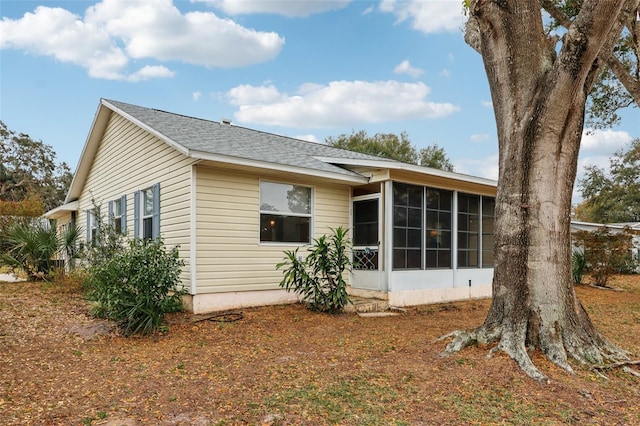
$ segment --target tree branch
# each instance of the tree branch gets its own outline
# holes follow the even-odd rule
[[[638,34],[640,31],[640,23],[636,22],[635,17],[635,12],[639,8],[637,0],[627,0],[617,24],[612,31],[612,35],[607,41],[605,48],[602,49],[598,57],[601,64],[606,64],[633,98],[636,104],[640,107],[640,82],[633,78],[625,66],[613,53],[613,48],[622,28],[626,26],[632,34],[634,38],[634,43],[638,38]],[[552,0],[542,0],[542,7],[562,26],[568,30],[573,23],[569,17],[560,10]],[[638,46],[637,42],[633,44],[636,51]],[[592,78],[593,81],[589,88],[590,89],[596,78]]]

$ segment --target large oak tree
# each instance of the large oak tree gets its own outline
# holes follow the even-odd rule
[[[635,19],[640,0],[594,0],[572,1],[577,13],[566,24],[567,32],[557,39],[546,30],[542,12],[543,6],[555,7],[562,2],[541,0],[470,0],[465,39],[481,53],[489,83],[495,114],[499,146],[499,172],[495,218],[495,262],[492,304],[484,323],[475,330],[458,334],[446,349],[451,353],[473,343],[497,343],[496,349],[508,353],[529,376],[541,380],[547,378],[533,363],[527,351],[528,346],[539,349],[555,364],[572,373],[569,357],[587,364],[626,359],[627,354],[606,340],[594,327],[573,289],[571,278],[570,225],[571,197],[577,169],[577,160],[584,123],[587,98],[624,31],[637,31]]]

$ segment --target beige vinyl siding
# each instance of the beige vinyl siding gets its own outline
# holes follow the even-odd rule
[[[193,161],[156,137],[117,114],[112,113],[83,188],[79,201],[78,224],[83,228],[82,239],[86,239],[86,210],[92,208],[92,197],[101,208],[101,217],[107,218],[109,201],[126,195],[127,237],[134,237],[134,193],[160,182],[160,233],[168,247],[179,245],[180,257],[186,261],[182,277],[183,285],[189,287],[190,283],[189,265],[190,247],[190,201],[191,165]]]
[[[295,249],[296,244],[260,243],[259,230],[260,223],[259,204],[259,191],[261,176],[257,175],[198,167],[196,180],[197,190],[197,223],[196,228],[197,252],[196,293],[203,293],[277,289],[283,273],[274,268],[283,258],[283,251]],[[349,226],[349,186],[316,184],[312,181],[276,179],[270,178],[263,180],[311,186],[313,191],[313,234],[316,238],[330,231],[328,227]],[[301,253],[306,251],[302,245]]]

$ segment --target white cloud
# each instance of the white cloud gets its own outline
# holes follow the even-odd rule
[[[163,66],[145,66],[137,71],[133,73],[128,75],[126,78],[127,81],[136,82],[138,81],[149,80],[153,78],[171,78],[176,74]]]
[[[393,72],[397,74],[405,74],[409,75],[414,78],[418,78],[419,76],[423,74],[423,70],[419,68],[413,67],[408,60],[404,60],[394,68]]]
[[[347,6],[352,0],[333,0],[329,1],[325,0],[271,0],[267,1],[263,0],[191,0],[194,2],[202,2],[207,3],[230,15],[252,14],[259,13],[277,14],[289,17],[305,17],[313,14],[326,12],[341,9]]]
[[[492,108],[493,106],[492,102],[491,101],[483,100],[482,99],[481,104],[482,106],[488,108]]]
[[[375,11],[375,7],[373,5],[368,7],[362,12],[362,15],[368,15],[374,12]]]
[[[311,142],[316,142],[316,143],[320,142],[316,136],[312,134],[303,134],[305,135],[300,135],[294,136],[294,138],[303,140]]]
[[[228,100],[239,108],[235,115],[236,120],[240,122],[301,128],[315,128],[341,126],[352,126],[357,124],[416,119],[435,119],[444,117],[459,111],[459,107],[449,103],[439,103],[426,101],[431,89],[423,83],[405,83],[394,81],[367,82],[363,81],[335,81],[326,85],[310,84],[302,85],[295,95],[282,93],[274,86],[256,86],[244,85],[236,87],[227,92]]]
[[[202,95],[203,94],[199,91],[197,91],[192,94],[193,99],[197,102],[201,97]]]
[[[451,76],[451,71],[449,69],[445,68],[443,68],[439,74],[441,77],[448,78]]]
[[[633,139],[629,133],[625,131],[615,131],[610,129],[604,130],[595,130],[587,129],[583,132],[581,144],[581,151],[586,154],[605,154],[610,155],[627,144]]]
[[[484,141],[489,139],[489,134],[472,134],[469,139],[473,142],[477,142]]]
[[[133,2],[126,0],[104,0],[87,9],[84,18],[63,9],[40,6],[16,20],[4,18],[0,23],[0,48],[11,48],[24,51],[37,55],[51,56],[60,61],[74,64],[86,68],[90,76],[104,79],[138,81],[146,79],[171,77],[173,73],[167,67],[151,65],[132,72],[128,70],[131,60],[179,61],[209,67],[239,67],[271,60],[278,55],[284,44],[284,39],[274,32],[261,32],[245,28],[230,20],[220,18],[210,12],[191,12],[183,14],[174,6],[172,0],[141,0]]]
[[[397,22],[402,22],[407,20],[411,21],[411,27],[416,30],[426,33],[451,32],[458,31],[462,28],[465,20],[463,13],[462,2],[458,0],[382,0],[379,7],[380,11],[394,14],[397,18]]]
[[[454,163],[456,172],[496,180],[498,179],[499,169],[499,157],[498,153],[479,159],[469,158],[458,159]]]

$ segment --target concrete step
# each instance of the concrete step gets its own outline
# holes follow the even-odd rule
[[[385,312],[389,310],[389,305],[386,300],[370,298],[356,297],[350,296],[351,302],[345,308],[345,312],[367,313],[372,313]]]

